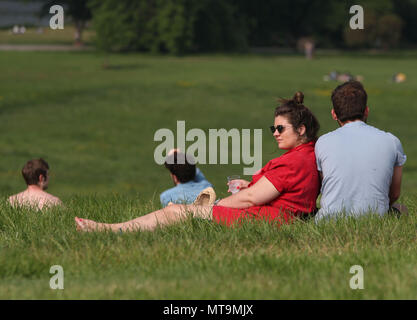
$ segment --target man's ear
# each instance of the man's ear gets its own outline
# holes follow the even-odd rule
[[[177,177],[177,176],[171,173],[170,174],[172,179],[175,185],[179,184],[180,182]]]
[[[368,116],[369,112],[369,108],[367,105],[364,112],[364,114],[365,120]]]
[[[333,108],[331,111],[331,113],[333,120],[338,121],[337,115],[336,114]]]
[[[42,188],[43,188],[43,186],[46,180],[46,177],[42,174],[40,174],[38,178],[38,182],[37,185]]]

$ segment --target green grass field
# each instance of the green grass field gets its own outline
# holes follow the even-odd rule
[[[3,199],[0,205],[0,299],[32,298],[199,299],[250,299],[335,298],[358,299],[398,298],[415,299],[416,276],[417,194],[417,153],[414,122],[417,115],[417,55],[323,55],[311,62],[295,56],[216,56],[162,57],[142,55],[107,55],[90,52],[68,53],[0,52],[0,148],[1,152],[0,193]],[[276,97],[291,97],[297,89],[305,92],[305,104],[311,107],[321,123],[320,135],[338,127],[330,115],[330,92],[338,83],[322,81],[323,75],[333,70],[347,71],[364,76],[364,84],[369,94],[370,124],[394,134],[401,140],[408,159],[404,168],[402,202],[410,207],[410,216],[399,219],[392,217],[362,219],[315,224],[302,222],[279,229],[262,223],[229,229],[206,221],[192,220],[153,233],[117,234],[80,234],[75,231],[74,216],[113,222],[129,219],[159,208],[159,193],[172,185],[167,170],[154,162],[153,151],[159,143],[153,141],[154,132],[162,127],[176,130],[176,120],[186,120],[186,129],[200,128],[207,132],[209,128],[263,128],[263,163],[281,154],[267,128],[272,123]],[[51,181],[49,191],[63,200],[67,207],[41,213],[12,209],[4,202],[7,196],[25,188],[20,171],[26,160],[43,156],[51,166]],[[242,165],[200,165],[221,198],[226,195],[226,175],[242,173]],[[49,289],[49,267],[56,264],[65,267],[65,290]],[[365,290],[349,289],[350,267],[357,264],[362,265],[365,273]],[[408,78],[404,84],[394,84],[389,81],[395,72],[405,72]]]

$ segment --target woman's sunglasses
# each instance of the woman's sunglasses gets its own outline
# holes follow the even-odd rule
[[[270,126],[270,129],[272,133],[276,133],[275,132],[277,129],[280,134],[284,131],[285,127],[286,126],[280,125],[275,126],[277,127],[273,126]]]

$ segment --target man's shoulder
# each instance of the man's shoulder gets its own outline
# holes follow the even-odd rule
[[[373,126],[368,124],[365,124],[364,129],[368,130],[368,132],[370,132],[381,135],[392,135],[392,134],[379,128]]]
[[[9,198],[18,198],[24,196],[26,193],[27,195],[27,190],[25,190],[23,191],[10,196]]]
[[[61,199],[51,194],[45,192],[47,194],[46,196],[50,202],[57,203],[62,203],[62,201],[60,200]]]
[[[205,186],[209,187],[210,185],[212,188],[212,184],[207,180],[205,179],[203,180],[197,181],[193,181],[192,184],[190,184],[191,187],[198,186]]]
[[[9,203],[14,206],[16,205],[31,206],[42,208],[45,204],[48,205],[59,205],[63,202],[57,197],[44,191],[40,192],[32,193],[26,190],[17,194],[16,194],[9,197]]]
[[[10,204],[14,204],[14,203],[17,199],[19,194],[17,194],[9,196],[8,200]]]
[[[354,130],[356,134],[356,132],[361,131],[365,135],[381,136],[388,137],[391,139],[397,139],[394,135],[389,132],[384,131],[380,129],[362,122],[359,123],[362,124],[351,128],[346,126],[341,127],[320,136],[316,143],[316,147],[326,143],[329,143],[333,141],[337,142],[337,140],[348,135],[351,136],[351,131],[349,130]]]
[[[173,194],[178,192],[180,189],[181,184],[179,184],[162,192],[160,195],[161,198],[169,197]]]
[[[401,143],[398,137],[397,137],[393,134],[389,132],[384,132],[390,140],[391,139],[395,144],[399,144]]]
[[[392,142],[397,148],[399,144],[401,147],[401,143],[400,141],[395,135],[390,132],[374,127],[370,125],[366,125],[367,131],[368,129],[369,134],[373,134],[377,139],[381,139],[384,141],[388,141]]]
[[[187,190],[184,188],[185,184],[181,183],[171,188],[164,191],[160,194],[160,199],[161,203],[165,206],[170,202],[174,202],[174,203],[179,201],[183,202],[186,198]]]
[[[13,201],[16,200],[19,195],[20,194],[13,194],[15,195],[10,195],[8,198],[9,201]]]
[[[36,198],[40,198],[47,199],[52,201],[53,200],[59,200],[59,198],[43,190],[42,191],[38,191],[35,193],[33,193],[30,195]]]
[[[9,196],[8,200],[10,201],[8,202],[12,202],[21,200],[21,199],[25,198],[25,197],[27,193],[26,191],[22,191],[22,192]]]

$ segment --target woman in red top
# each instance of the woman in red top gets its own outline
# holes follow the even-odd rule
[[[271,129],[280,149],[288,150],[285,154],[268,162],[258,173],[253,176],[252,182],[240,180],[240,187],[241,191],[221,200],[215,206],[206,206],[173,204],[162,209],[123,223],[112,224],[98,223],[91,220],[75,218],[77,229],[84,231],[100,231],[104,230],[121,231],[152,230],[159,225],[165,225],[181,220],[191,212],[195,217],[208,218],[220,223],[230,224],[243,218],[253,217],[257,219],[265,219],[279,223],[290,223],[294,217],[307,215],[316,210],[316,199],[319,193],[319,179],[314,151],[314,146],[319,128],[319,123],[311,111],[302,104],[304,95],[298,91],[292,100],[281,100],[281,104],[276,108],[274,125]]]

